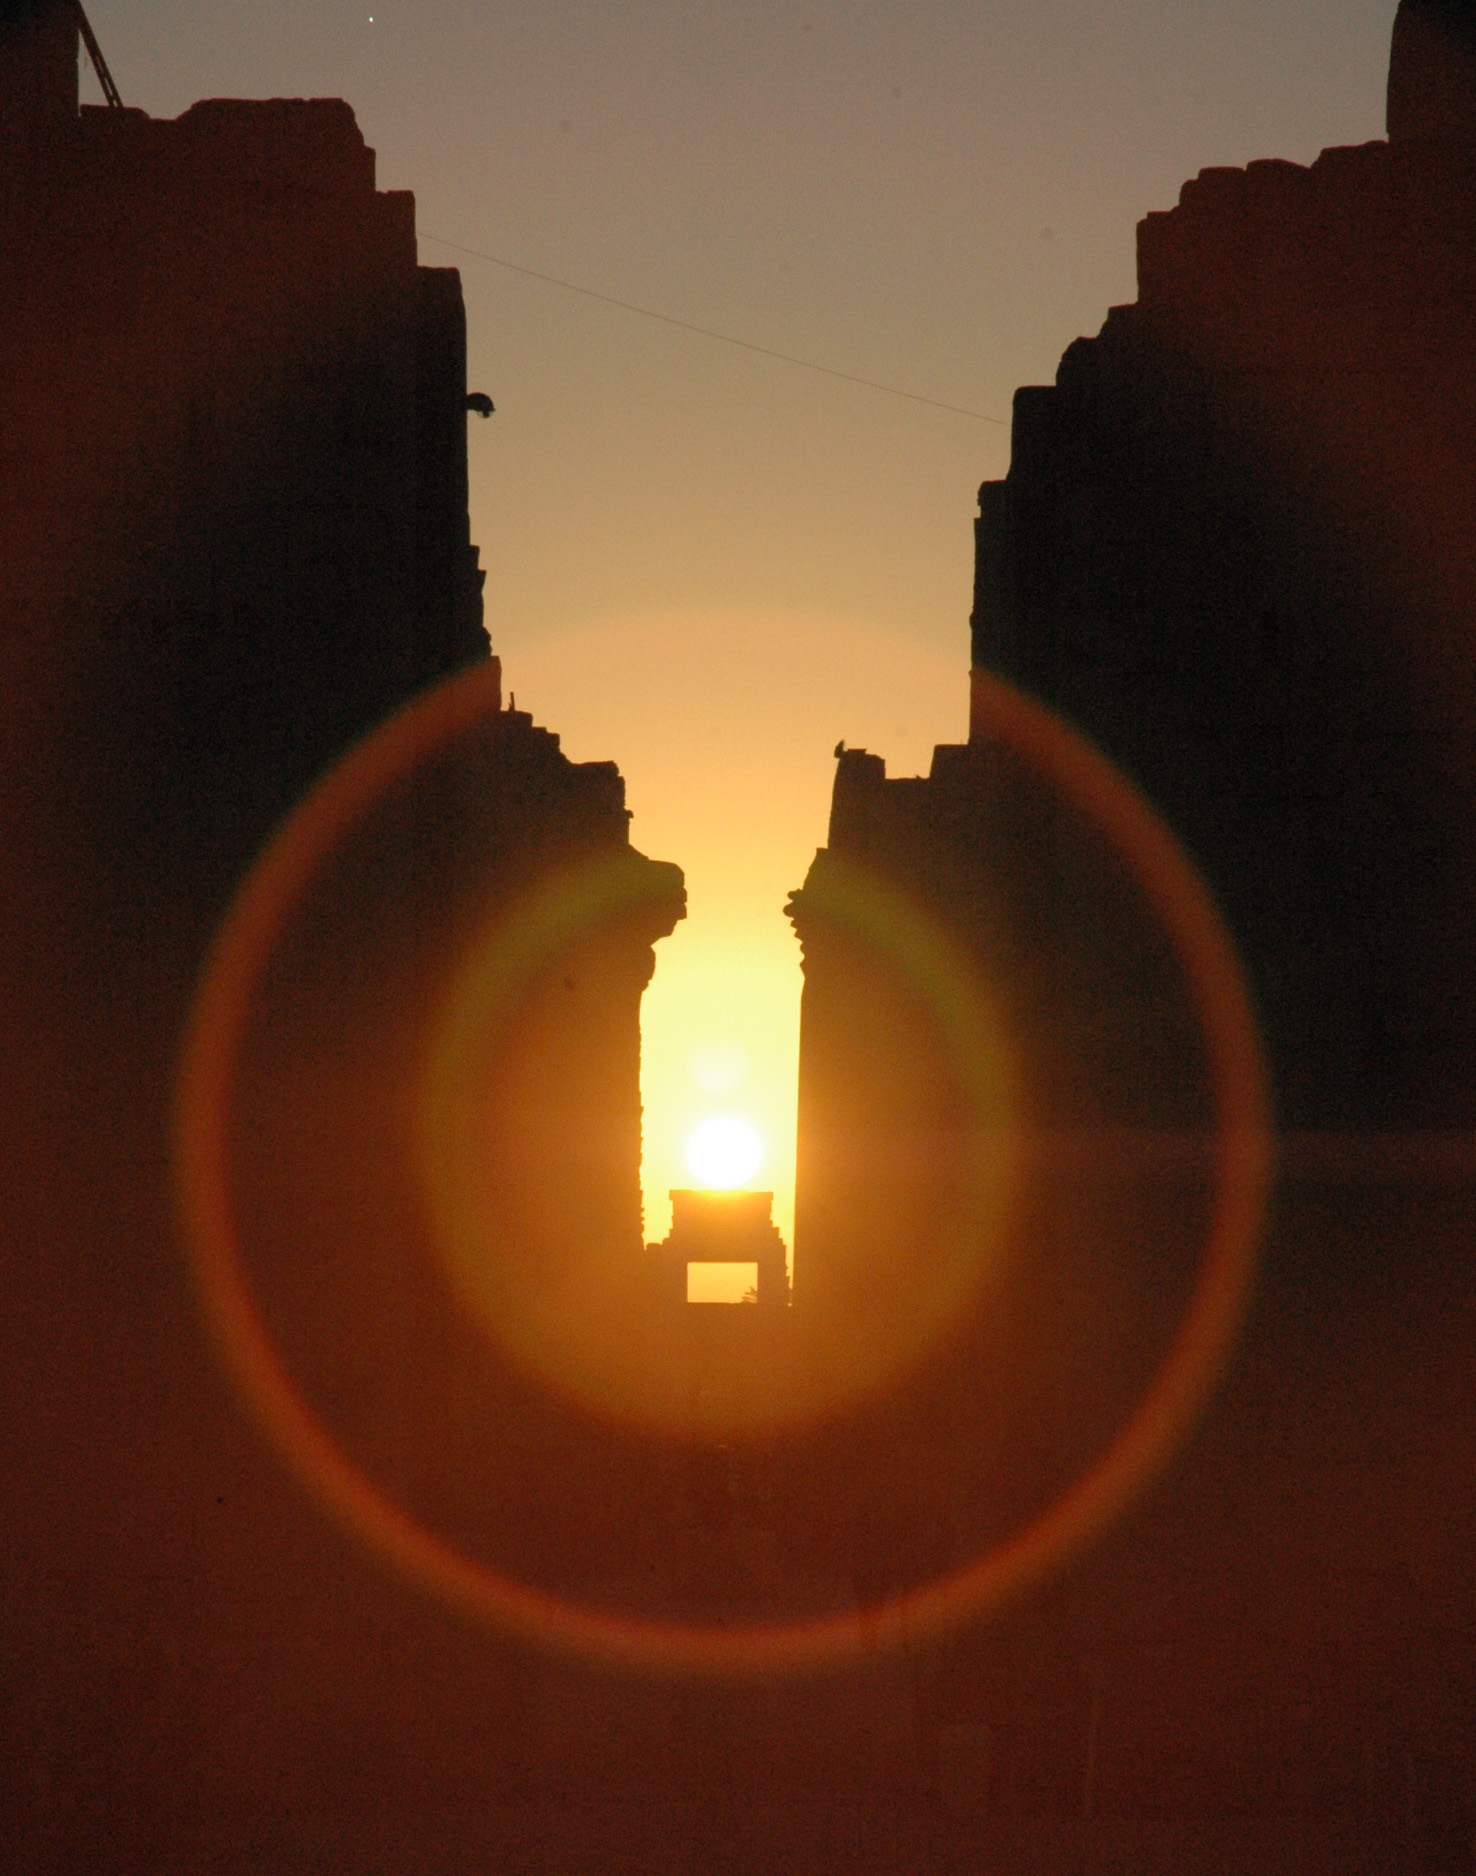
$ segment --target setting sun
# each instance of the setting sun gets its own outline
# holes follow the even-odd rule
[[[743,1121],[730,1117],[714,1117],[699,1125],[688,1139],[687,1159],[693,1175],[708,1187],[727,1190],[741,1187],[755,1172],[762,1157],[762,1144],[755,1130]]]

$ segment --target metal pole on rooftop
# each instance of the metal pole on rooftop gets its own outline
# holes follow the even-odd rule
[[[80,31],[90,59],[109,106],[113,108],[123,108],[121,97],[109,70],[96,37],[79,0],[75,8]]]

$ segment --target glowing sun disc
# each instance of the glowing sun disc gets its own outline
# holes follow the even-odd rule
[[[716,1189],[729,1190],[741,1187],[756,1171],[762,1156],[762,1145],[754,1129],[741,1120],[729,1117],[715,1117],[700,1124],[688,1139],[687,1160],[693,1174],[703,1185]]]

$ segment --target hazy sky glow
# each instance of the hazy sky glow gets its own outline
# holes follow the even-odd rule
[[[432,234],[766,346],[1007,419],[1016,385],[1050,380],[1064,346],[1134,294],[1134,224],[1201,167],[1275,155],[1308,162],[1322,146],[1380,137],[1392,0],[914,0],[902,4],[572,0],[490,6],[463,0],[259,0],[248,8],[225,0],[89,0],[89,14],[126,103],[172,117],[200,96],[343,95],[378,153],[380,186],[415,191],[424,263],[461,266],[469,319],[472,387],[492,393],[499,414],[470,427],[473,531],[488,569],[488,625],[517,698],[580,759],[614,757],[627,775],[636,846],[688,869],[692,918],[662,948],[646,1020],[648,1230],[659,1236],[692,1124],[719,1110],[754,1122],[788,1236],[799,960],[781,908],[824,835],[831,751],[838,737],[882,750],[895,774],[925,766],[928,746],[963,734],[974,488],[1008,465],[1008,430],[818,376],[607,307],[435,245]],[[708,1090],[693,1073],[692,1050],[724,1046],[746,1056],[739,1083]]]
[[[800,978],[798,947],[782,909],[826,834],[833,747],[840,738],[889,750],[904,771],[926,765],[932,742],[966,734],[966,659],[955,642],[938,647],[846,619],[752,607],[623,614],[532,639],[517,659],[519,707],[527,696],[577,760],[618,751],[635,817],[632,836],[642,850],[685,867],[690,915],[657,949],[657,971],[643,1006],[644,1183],[648,1234],[664,1235],[669,1220],[668,1191],[694,1183],[685,1152],[692,1129],[710,1116],[731,1115],[755,1126],[765,1147],[758,1182],[775,1193],[775,1217],[788,1240],[793,1219],[793,1153]]]

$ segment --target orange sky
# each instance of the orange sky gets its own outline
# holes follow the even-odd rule
[[[789,1234],[799,958],[781,908],[824,836],[832,748],[840,737],[882,750],[894,774],[925,768],[931,744],[963,735],[974,488],[1008,466],[1008,429],[814,374],[580,297],[435,244],[432,234],[749,341],[1003,418],[1016,384],[1049,380],[1064,346],[1133,294],[1134,223],[1201,167],[1273,155],[1307,161],[1324,145],[1380,136],[1392,0],[914,0],[901,4],[574,0],[487,6],[460,0],[90,1],[89,13],[126,103],[166,117],[209,95],[344,95],[378,153],[380,186],[415,190],[424,263],[461,265],[469,319],[472,385],[495,398],[499,414],[470,424],[473,530],[488,569],[488,623],[510,687],[577,759],[616,758],[627,777],[636,846],[687,869],[692,916],[663,947],[645,1018],[648,1235],[665,1230],[665,1189],[688,1179],[680,1148],[694,1120],[719,1109],[752,1117],[769,1149],[758,1175]],[[747,1057],[744,1080],[719,1097],[692,1081],[692,1049],[725,1041]]]

